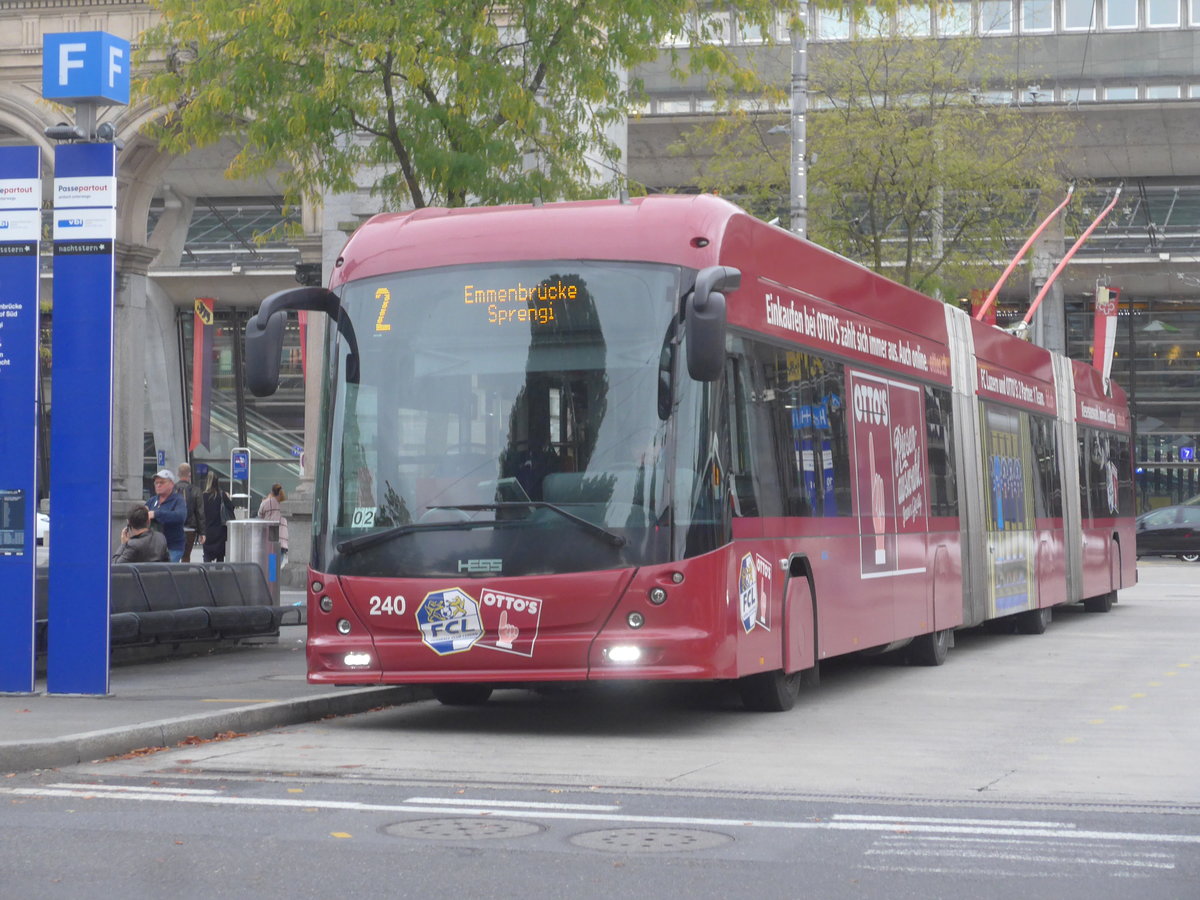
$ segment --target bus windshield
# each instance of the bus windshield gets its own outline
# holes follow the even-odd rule
[[[343,294],[337,372],[325,401],[330,438],[322,471],[327,498],[317,540],[323,570],[336,574],[379,576],[525,575],[613,568],[666,560],[670,552],[672,473],[669,433],[681,269],[665,265],[568,261],[461,266],[408,272],[348,283]]]

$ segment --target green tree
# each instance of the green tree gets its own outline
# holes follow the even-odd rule
[[[1029,82],[1016,83],[1009,67],[976,38],[934,39],[885,34],[849,42],[818,45],[810,60],[808,129],[808,237],[918,290],[946,297],[964,296],[970,288],[987,287],[1010,258],[1009,245],[1027,237],[1029,215],[1041,197],[1061,198],[1065,188],[1066,164],[1074,130],[1068,114],[1052,108],[999,101]],[[774,136],[787,121],[777,110],[786,102],[787,85],[776,71],[771,78],[763,77],[751,102],[729,93],[723,105],[733,113],[691,132],[678,149],[703,157],[700,187],[738,196],[759,215],[788,217],[789,151],[787,136]]]
[[[701,14],[701,0],[523,0],[500,4],[486,0],[262,0],[152,0],[161,20],[143,36],[138,61],[148,74],[138,80],[139,95],[171,110],[155,131],[162,148],[178,154],[230,135],[243,147],[227,168],[232,177],[249,177],[280,169],[289,200],[353,189],[355,174],[368,166],[380,173],[374,188],[389,207],[509,202],[582,196],[611,186],[595,185],[594,166],[615,170],[620,152],[604,131],[634,107],[641,86],[623,74],[658,58],[663,35],[684,34],[694,46],[689,52],[668,51],[668,65],[678,74],[705,72],[734,79],[742,63],[715,39],[719,20]],[[794,9],[790,0],[739,0],[739,22],[764,29]]]

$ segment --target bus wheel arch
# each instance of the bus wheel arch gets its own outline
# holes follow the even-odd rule
[[[784,622],[783,635],[784,647],[783,662],[785,671],[801,671],[803,685],[811,686],[819,685],[819,662],[820,658],[818,642],[819,618],[815,581],[810,560],[806,554],[797,552],[790,555],[787,560],[787,574],[784,587]],[[795,616],[803,616],[804,610],[793,610],[791,606],[796,595],[791,588],[794,581],[799,586],[806,585],[808,608],[808,648],[812,652],[808,659],[793,646],[798,643],[791,639],[791,624]],[[794,669],[788,664],[799,661],[800,665]],[[800,641],[804,640],[805,634],[802,630]]]
[[[1117,591],[1122,582],[1123,569],[1120,551],[1121,547],[1119,536],[1114,534],[1110,542],[1110,590],[1106,593],[1083,600],[1084,607],[1087,612],[1100,613],[1107,613],[1117,601]]]

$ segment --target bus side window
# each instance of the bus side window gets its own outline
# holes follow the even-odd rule
[[[944,389],[925,386],[926,438],[929,467],[930,495],[930,511],[932,516],[958,516],[957,474],[955,467],[954,444],[954,428],[950,392]]]
[[[736,356],[728,359],[726,366],[726,390],[730,436],[730,454],[728,474],[734,516],[760,516],[751,437],[751,405],[749,400],[748,363],[746,357]]]

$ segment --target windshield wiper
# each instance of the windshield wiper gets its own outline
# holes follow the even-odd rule
[[[449,509],[471,512],[476,511],[514,509],[531,509],[544,508],[578,525],[586,531],[600,538],[614,547],[623,547],[627,542],[626,538],[572,513],[554,504],[542,501],[504,501],[484,504],[458,505],[429,507],[433,509]]]
[[[417,532],[444,530],[467,530],[479,527],[495,526],[497,522],[482,520],[466,520],[450,522],[430,523],[412,523],[398,526],[348,539],[335,545],[335,550],[344,555],[350,555],[359,551],[404,535]],[[430,507],[434,508],[455,508],[453,507]]]
[[[434,523],[413,523],[397,526],[346,540],[335,545],[335,550],[344,555],[350,555],[380,543],[415,532],[444,530],[469,530],[474,528],[503,526],[508,523],[492,520],[465,520],[461,521]],[[472,512],[488,510],[546,508],[578,525],[586,531],[602,539],[614,547],[624,546],[627,542],[625,538],[559,507],[553,504],[539,501],[513,501],[484,504],[460,505],[435,505],[427,508]]]

